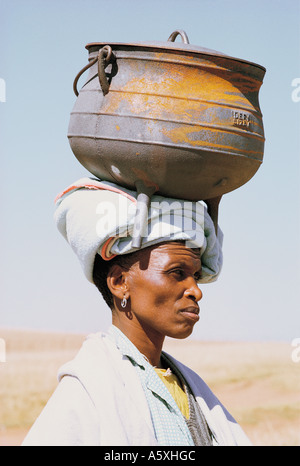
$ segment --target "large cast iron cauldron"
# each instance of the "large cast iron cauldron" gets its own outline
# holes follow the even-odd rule
[[[217,196],[236,189],[248,181],[256,172],[263,160],[264,142],[263,122],[258,99],[258,94],[265,72],[262,66],[225,55],[219,52],[190,45],[185,31],[175,31],[166,42],[128,44],[124,43],[90,43],[86,47],[89,52],[89,64],[83,68],[74,80],[74,91],[78,96],[71,115],[68,133],[69,142],[76,157],[84,167],[99,178],[115,182],[125,187],[138,190],[141,194],[139,198],[145,203],[155,190],[162,195],[190,200],[201,200]],[[80,75],[89,68],[89,75],[78,95],[77,84]],[[177,35],[181,36],[183,42],[174,42]]]

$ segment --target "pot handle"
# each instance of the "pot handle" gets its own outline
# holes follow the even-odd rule
[[[177,36],[180,35],[182,39],[182,42],[186,44],[189,44],[189,40],[187,35],[185,31],[181,30],[176,30],[169,36],[168,41],[174,42]]]
[[[98,75],[100,86],[104,96],[109,92],[109,83],[105,73],[105,69],[110,62],[113,56],[111,46],[107,45],[100,49],[97,56],[88,63],[77,75],[74,80],[73,85],[73,89],[76,96],[80,95],[77,89],[77,84],[79,79],[83,73],[97,62],[98,62]]]

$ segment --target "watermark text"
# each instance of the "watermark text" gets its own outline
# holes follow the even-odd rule
[[[5,101],[6,103],[6,83],[4,79],[2,78],[0,78],[0,102],[4,103]]]
[[[148,242],[156,240],[157,238],[174,237],[182,232],[188,233],[186,237],[187,243],[187,247],[198,247],[197,245],[203,243],[204,237],[204,207],[201,203],[189,201],[166,200],[158,201],[153,200],[150,205],[147,218],[144,225],[138,225],[137,230],[141,237],[147,237]],[[96,226],[96,232],[99,237],[107,236],[123,238],[133,235],[133,225],[135,221],[136,207],[133,203],[129,203],[125,196],[120,196],[117,202],[106,201],[100,202],[96,208],[96,215],[99,216]]]
[[[300,338],[296,338],[292,340],[291,344],[294,349],[293,349],[291,354],[291,358],[293,362],[298,363],[300,362]]]
[[[2,338],[0,338],[0,363],[5,363],[6,361],[6,344],[4,339]]]
[[[300,78],[294,78],[292,81],[291,85],[295,88],[292,92],[292,101],[296,103],[300,102]]]

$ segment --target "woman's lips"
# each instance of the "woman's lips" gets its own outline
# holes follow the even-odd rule
[[[200,310],[199,307],[189,307],[180,311],[182,314],[188,318],[193,319],[191,320],[198,321],[199,319],[199,314]]]

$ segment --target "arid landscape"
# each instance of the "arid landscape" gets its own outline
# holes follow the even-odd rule
[[[300,446],[300,362],[293,361],[291,356],[293,348],[289,343],[269,342],[200,342],[192,340],[183,341],[167,340],[165,350],[195,370],[206,382],[244,429],[255,446]],[[85,335],[79,335],[0,329],[0,337],[6,342],[6,362],[0,362],[0,446],[17,446],[21,444],[26,433],[43,408],[57,384],[56,374],[60,365],[69,360],[76,354],[84,339]]]

